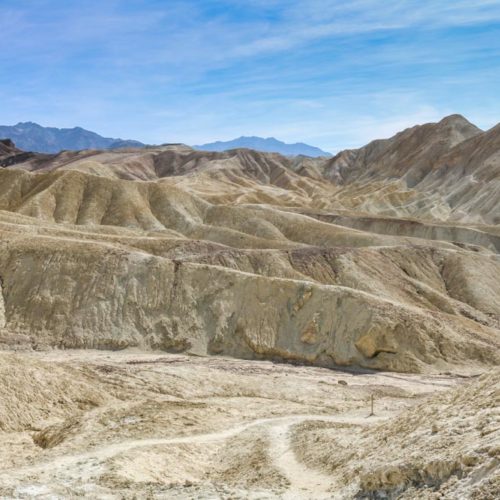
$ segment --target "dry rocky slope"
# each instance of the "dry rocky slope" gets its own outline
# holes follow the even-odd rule
[[[357,150],[343,151],[333,158],[289,158],[247,150],[211,153],[178,146],[110,151],[63,152],[54,156],[21,152],[6,140],[0,145],[0,344],[9,347],[123,348],[133,346],[199,354],[222,354],[243,358],[294,360],[324,366],[349,365],[406,372],[477,371],[500,362],[500,125],[484,133],[456,114],[437,123],[415,127]]]
[[[497,500],[500,490],[500,127],[483,132],[458,115],[412,129],[331,158],[292,158],[246,150],[217,153],[196,151],[185,146],[40,154],[21,151],[8,139],[0,143],[0,498],[213,499],[446,499]]]
[[[315,367],[291,366],[273,362],[126,351],[50,351],[0,354],[0,499],[97,498],[128,500],[139,498],[157,499],[315,499],[454,499],[496,500],[500,493],[500,374],[497,369],[468,381],[448,375],[397,374],[385,372],[355,374]],[[371,395],[375,397],[375,416],[369,416]]]

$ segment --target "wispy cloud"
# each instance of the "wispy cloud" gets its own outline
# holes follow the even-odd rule
[[[0,32],[6,48],[0,52],[0,122],[10,123],[26,118],[56,125],[82,125],[109,135],[127,136],[153,142],[172,140],[196,143],[243,134],[274,135],[289,141],[309,140],[326,149],[355,146],[418,121],[437,119],[444,114],[457,111],[478,118],[484,128],[500,113],[498,82],[500,75],[500,1],[488,0],[469,1],[419,0],[380,2],[376,0],[220,0],[116,0],[79,2],[59,0],[2,0],[0,7]]]

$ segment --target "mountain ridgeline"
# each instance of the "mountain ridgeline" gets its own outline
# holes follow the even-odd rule
[[[67,128],[44,127],[32,122],[22,122],[12,126],[0,126],[0,139],[11,139],[21,150],[42,153],[57,153],[64,150],[76,151],[90,149],[142,148],[147,146],[139,141],[103,137],[96,133],[79,127]],[[197,149],[207,151],[223,151],[240,148],[246,148],[264,152],[274,152],[289,156],[330,157],[330,154],[320,149],[303,143],[287,144],[274,138],[246,137],[241,137],[232,141],[218,142],[193,147]]]
[[[44,127],[32,122],[21,122],[13,126],[0,126],[0,139],[5,138],[11,139],[21,150],[43,153],[57,153],[64,150],[107,149],[112,149],[126,147],[145,147],[141,142],[132,140],[126,140],[103,137],[96,133],[84,129],[80,127],[67,128]]]
[[[236,139],[228,141],[220,141],[192,147],[199,150],[221,152],[241,148],[245,148],[263,152],[279,153],[285,156],[331,157],[333,155],[316,147],[301,143],[287,144],[272,137],[268,138],[263,138],[254,136],[250,137],[243,136]]]

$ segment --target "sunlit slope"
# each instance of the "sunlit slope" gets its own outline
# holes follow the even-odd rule
[[[0,321],[4,345],[123,348],[133,346],[247,357],[289,359],[330,366],[349,365],[405,371],[442,370],[454,366],[466,371],[499,363],[500,265],[498,127],[483,133],[458,115],[439,122],[409,129],[392,138],[326,159],[289,158],[247,150],[213,153],[196,151],[184,146],[104,151],[63,152],[55,156],[19,152],[11,143],[2,143],[0,178]]]

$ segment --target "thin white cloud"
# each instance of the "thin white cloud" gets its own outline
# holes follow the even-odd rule
[[[142,3],[117,0],[80,2],[8,0],[0,4],[0,30],[10,49],[0,52],[0,94],[3,104],[0,121],[36,120],[53,125],[82,125],[108,135],[139,138],[147,142],[179,141],[197,143],[240,135],[274,135],[291,142],[306,141],[329,150],[360,145],[381,135],[388,135],[415,122],[439,119],[445,113],[458,111],[488,122],[498,109],[498,91],[494,102],[490,83],[499,79],[500,43],[493,32],[477,32],[474,37],[445,40],[435,33],[453,32],[452,28],[500,21],[500,1],[480,0],[475,2],[434,0],[381,2],[373,0],[267,0],[184,1],[154,2],[154,6],[137,11],[129,9]],[[242,10],[235,13],[220,8],[222,4]],[[402,42],[392,43],[389,38],[401,36]],[[492,64],[478,66],[487,57]],[[473,63],[476,67],[468,72],[463,70]]]
[[[122,9],[120,1],[98,2],[92,0],[76,4],[45,1],[45,15],[40,16],[41,8],[34,11],[29,2],[19,2],[20,7],[0,8],[0,25],[13,50],[17,48],[26,51],[24,57],[29,57],[28,48],[32,51],[31,57],[56,57],[58,53],[71,54],[87,43],[102,49],[104,58],[112,63],[121,50],[127,55],[122,61],[134,65],[169,63],[175,64],[196,59],[205,65],[288,50],[322,39],[413,27],[432,28],[466,25],[500,19],[500,2],[484,0],[476,2],[427,0],[399,2],[385,2],[382,9],[378,0],[359,0],[350,2],[322,0],[299,0],[266,2],[268,9],[275,9],[279,14],[272,22],[261,19],[236,19],[221,15],[210,18],[204,17],[202,2],[187,1],[174,1],[166,3],[164,8],[144,9],[140,14]],[[257,0],[249,3],[261,9],[263,2]],[[152,41],[147,34],[156,34]],[[52,2],[58,7],[49,9]]]

